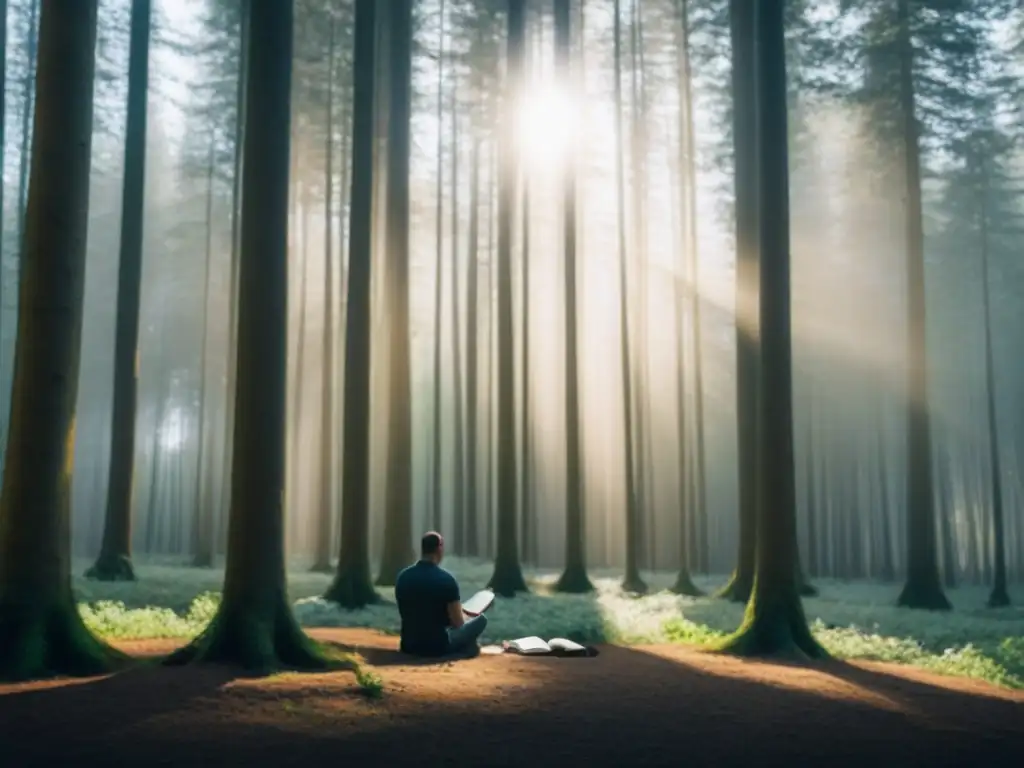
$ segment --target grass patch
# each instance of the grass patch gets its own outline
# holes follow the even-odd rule
[[[996,610],[985,609],[986,588],[965,586],[949,593],[955,610],[945,614],[895,608],[899,586],[817,580],[820,596],[803,601],[816,638],[836,657],[909,664],[941,673],[977,678],[1008,687],[1024,688],[1024,609],[1018,607]],[[564,595],[550,592],[557,572],[527,571],[533,593],[497,601],[482,642],[488,643],[529,635],[567,637],[585,643],[613,642],[623,644],[670,642],[706,645],[735,630],[742,620],[744,606],[710,598],[684,598],[668,592],[675,574],[644,574],[653,592],[640,599],[621,593],[619,572],[596,570],[591,575],[597,589],[592,595]],[[223,574],[222,569],[193,569],[168,560],[147,562],[137,562],[138,582],[95,582],[76,576],[74,585],[84,620],[91,629],[107,639],[192,638],[201,631],[216,611]],[[319,598],[330,582],[330,575],[308,573],[308,564],[295,562],[288,580],[297,620],[305,627],[365,627],[396,634],[400,622],[391,589],[379,590],[386,602],[357,611],[345,611]],[[485,586],[493,568],[488,562],[451,558],[445,564],[459,579],[464,598]],[[374,673],[357,666],[357,681],[368,696],[379,696],[381,683]],[[724,577],[696,577],[696,584],[710,593],[724,581]],[[74,572],[81,575],[90,562],[76,562]]]

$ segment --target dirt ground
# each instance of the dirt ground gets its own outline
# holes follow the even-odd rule
[[[360,693],[351,673],[287,674],[259,680],[240,678],[221,668],[168,669],[148,664],[110,677],[0,686],[0,766],[15,768],[31,766],[287,766],[352,765],[355,760],[385,766],[677,766],[772,765],[805,766],[1024,766],[1024,696],[975,682],[935,676],[906,668],[874,664],[830,664],[812,669],[766,664],[708,655],[674,646],[604,647],[596,658],[526,658],[504,655],[438,664],[416,664],[397,653],[397,639],[366,630],[319,630],[316,638],[355,647],[384,680],[384,696],[373,701]],[[122,643],[124,649],[142,656],[168,652],[173,642]]]

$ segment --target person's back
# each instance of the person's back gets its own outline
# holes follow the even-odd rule
[[[396,581],[395,594],[401,619],[401,650],[406,653],[423,656],[438,656],[461,651],[474,645],[486,626],[486,618],[482,615],[467,619],[462,609],[459,587],[453,575],[439,565],[443,557],[443,538],[437,532],[428,532],[421,540],[421,559],[401,572]]]
[[[401,651],[418,655],[444,655],[448,650],[448,638],[447,629],[449,625],[448,604],[460,600],[459,588],[456,581],[450,573],[438,565],[428,560],[422,560],[404,569],[397,578],[395,592],[401,618]]]

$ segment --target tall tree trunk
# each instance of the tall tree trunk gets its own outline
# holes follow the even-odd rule
[[[517,513],[517,469],[515,415],[514,325],[512,294],[512,224],[514,217],[515,190],[520,164],[513,128],[515,121],[511,119],[520,103],[523,84],[523,54],[525,31],[526,0],[507,0],[507,53],[503,126],[500,136],[500,151],[502,155],[499,170],[497,274],[497,528],[495,540],[495,567],[488,586],[500,596],[513,596],[518,592],[528,591],[519,560]]]
[[[645,222],[647,185],[646,151],[646,97],[643,79],[643,42],[641,36],[642,0],[633,0],[631,7],[630,36],[631,110],[631,159],[632,181],[630,188],[632,195],[632,247],[636,285],[632,305],[636,353],[631,365],[634,377],[634,435],[637,493],[639,514],[637,520],[638,558],[643,568],[654,568],[651,531],[654,518],[648,492],[653,483],[650,458],[648,420],[650,402],[648,380],[649,361],[648,350],[648,265]]]
[[[565,361],[566,517],[565,568],[554,589],[562,592],[579,593],[593,592],[594,587],[587,574],[586,557],[585,516],[582,475],[582,448],[580,424],[578,328],[577,299],[577,240],[576,175],[578,159],[574,149],[577,136],[570,136],[566,146],[562,180],[563,189],[562,228],[564,264],[565,330]],[[571,65],[571,0],[554,0],[555,38],[555,62],[560,86],[567,95],[573,91]]]
[[[993,563],[994,567],[992,588],[987,603],[989,607],[1005,607],[1011,603],[1007,588],[1006,553],[1004,526],[1003,490],[998,424],[996,408],[994,358],[992,339],[992,313],[989,280],[989,257],[988,214],[986,202],[987,179],[980,198],[979,222],[981,257],[982,302],[984,315],[986,390],[986,405],[988,424],[992,502],[992,518],[994,554]],[[986,174],[983,161],[982,174]]]
[[[213,219],[215,136],[211,130],[207,175],[206,230],[204,280],[202,314],[202,331],[200,349],[200,381],[198,411],[198,427],[196,457],[196,482],[193,503],[193,566],[198,567],[212,567],[214,563],[214,547],[215,519],[208,494],[203,482],[204,476],[204,462],[207,439],[206,421],[207,363],[208,356],[210,280],[213,257]]]
[[[932,476],[932,446],[929,401],[923,223],[918,121],[915,113],[914,68],[910,0],[898,0],[897,39],[905,180],[907,271],[907,453],[907,579],[898,601],[900,606],[933,610],[950,610],[952,606],[943,592],[938,569],[934,513],[934,492]]]
[[[737,563],[729,583],[719,592],[719,596],[737,602],[748,602],[754,578],[757,495],[758,440],[757,433],[759,333],[758,324],[758,287],[759,258],[757,238],[759,217],[757,197],[758,170],[756,112],[755,12],[750,0],[730,0],[730,20],[732,43],[732,84],[736,245],[735,311],[736,323],[736,368],[739,522]]]
[[[389,328],[388,447],[384,543],[377,585],[392,586],[400,570],[413,560],[412,539],[412,471],[411,364],[409,314],[409,252],[410,208],[409,176],[411,132],[412,60],[412,0],[393,0],[390,9],[390,61],[387,177],[387,232],[386,236]]]
[[[478,432],[478,420],[480,405],[478,380],[479,374],[479,335],[478,323],[479,289],[478,278],[481,139],[478,132],[475,128],[473,137],[470,164],[470,200],[467,267],[466,378],[466,440],[468,448],[466,459],[467,484],[465,530],[463,544],[459,554],[476,556],[479,550],[478,524],[480,511],[480,502],[478,494],[478,467],[477,460],[480,444]]]
[[[723,650],[747,656],[775,655],[800,658],[821,658],[827,655],[810,632],[801,603],[798,580],[794,448],[792,413],[792,343],[791,324],[787,96],[784,3],[762,2],[737,12],[754,15],[757,96],[758,162],[759,241],[762,266],[759,276],[759,325],[763,341],[760,378],[758,498],[754,581],[743,624],[723,645]]]
[[[294,4],[287,0],[275,3],[251,3],[248,33],[251,55],[248,60],[238,310],[238,368],[231,501],[223,597],[217,612],[202,634],[167,660],[173,664],[192,661],[221,662],[263,672],[280,666],[322,668],[327,663],[300,628],[288,603],[285,568],[283,499],[285,472],[288,288],[288,201]]]
[[[536,521],[532,490],[533,479],[531,469],[532,444],[531,423],[530,311],[531,211],[531,175],[529,167],[520,167],[522,188],[521,209],[521,312],[522,358],[520,432],[520,550],[522,559],[528,563],[535,563],[535,548]],[[530,61],[531,71],[537,68],[535,59],[539,57],[539,45],[529,45],[523,57]],[[530,87],[524,70],[523,89]],[[535,28],[540,32],[539,22]]]
[[[236,90],[235,138],[233,165],[231,202],[232,208],[230,269],[228,307],[228,336],[227,365],[224,412],[225,422],[222,464],[221,500],[219,506],[219,517],[220,537],[226,541],[226,536],[231,484],[229,470],[232,460],[235,410],[234,403],[237,375],[238,303],[240,258],[241,210],[241,190],[243,166],[243,146],[246,126],[247,82],[249,47],[250,2],[241,2],[240,14],[238,72]]]
[[[451,297],[453,408],[453,471],[452,508],[455,550],[462,553],[465,527],[465,479],[464,475],[465,453],[464,449],[462,372],[459,289],[459,197],[458,193],[459,173],[458,87],[454,81],[451,90],[452,165],[451,178],[452,199],[451,204],[451,280],[452,284]]]
[[[373,224],[375,117],[377,24],[377,0],[356,0],[354,31],[351,176],[348,237],[348,274],[345,334],[343,429],[342,517],[338,565],[334,579],[324,597],[346,608],[360,608],[380,600],[372,584],[369,550],[371,355],[372,322],[371,307],[373,248]]]
[[[694,377],[695,475],[692,480],[695,487],[695,506],[692,511],[698,534],[695,548],[698,558],[694,564],[701,572],[707,572],[709,565],[708,520],[706,496],[706,448],[705,444],[702,311],[704,301],[701,281],[697,203],[697,164],[695,114],[693,101],[690,44],[689,0],[680,0],[680,25],[683,30],[681,59],[686,71],[681,78],[685,120],[683,135],[686,163],[685,167],[687,195],[686,202],[686,251],[689,261],[689,295],[691,305]]]
[[[32,175],[24,224],[23,270],[19,288],[19,336],[16,343],[8,461],[0,495],[0,679],[23,679],[56,674],[94,675],[107,670],[116,653],[91,634],[80,618],[71,587],[70,501],[80,359],[88,209],[97,10],[96,0],[46,4],[43,10],[39,34],[40,62],[32,153]]]
[[[677,339],[676,362],[676,392],[678,459],[678,499],[680,515],[680,567],[673,589],[675,593],[694,596],[702,594],[693,582],[690,571],[694,563],[689,558],[690,537],[687,529],[696,511],[686,504],[687,483],[691,481],[690,472],[686,471],[688,459],[687,442],[684,322],[685,316],[686,282],[694,276],[688,264],[687,251],[696,249],[696,197],[695,176],[692,172],[695,168],[694,122],[690,62],[690,32],[688,0],[679,0],[679,20],[675,27],[676,49],[678,64],[679,131],[678,172],[682,206],[681,224],[684,235],[678,252],[674,285],[674,316]],[[695,371],[699,371],[699,347],[695,347]],[[694,305],[694,325],[698,328],[698,307]],[[697,398],[698,409],[702,401]],[[695,329],[693,339],[697,338]]]
[[[433,420],[431,462],[431,519],[433,528],[438,531],[443,527],[441,472],[443,463],[442,398],[442,328],[443,266],[443,193],[444,147],[443,143],[444,107],[443,95],[445,38],[445,0],[440,0],[440,28],[437,87],[437,117],[438,129],[436,151],[437,155],[436,178],[435,246],[436,244],[433,329]]]
[[[334,403],[334,314],[333,225],[334,83],[335,49],[335,20],[331,14],[329,29],[324,186],[324,257],[325,261],[324,284],[324,324],[322,342],[321,414],[320,439],[320,490],[315,549],[314,572],[331,572],[331,540],[333,517],[333,449],[335,436]]]
[[[299,258],[301,266],[301,274],[298,295],[298,309],[299,319],[296,337],[295,369],[292,379],[292,404],[290,426],[286,417],[286,435],[291,447],[286,453],[286,459],[290,464],[291,469],[285,491],[288,508],[296,509],[300,507],[300,491],[304,486],[302,454],[305,446],[301,438],[304,422],[304,380],[307,339],[308,299],[308,288],[311,257],[310,251],[309,223],[312,204],[310,186],[307,181],[300,181],[296,192],[297,206],[299,213],[300,229]],[[303,166],[296,160],[294,167],[298,169]],[[290,440],[287,436],[289,425],[291,434]]]
[[[621,0],[614,0],[614,20],[615,114],[616,194],[619,265],[620,362],[623,393],[623,439],[625,455],[625,573],[622,586],[625,591],[641,594],[648,590],[640,574],[638,563],[640,544],[640,501],[637,489],[632,417],[633,403],[631,367],[627,263],[622,103]]]
[[[152,5],[151,0],[133,0],[131,10],[126,130],[125,135],[124,166],[113,381],[112,440],[105,525],[100,553],[95,563],[86,573],[87,577],[105,581],[128,581],[136,579],[131,559],[131,526],[139,362],[138,342],[142,272],[149,63]]]

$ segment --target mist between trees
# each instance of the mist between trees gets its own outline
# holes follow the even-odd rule
[[[390,270],[386,217],[393,52],[389,11],[380,11],[375,89],[371,356],[370,553],[383,552],[390,446],[403,439],[412,455],[411,532],[438,526],[460,554],[493,557],[498,536],[499,454],[499,386],[512,386],[517,549],[525,563],[564,565],[566,509],[564,168],[575,166],[580,475],[587,564],[622,567],[627,561],[627,465],[636,486],[634,564],[650,569],[727,573],[736,566],[739,512],[735,253],[732,74],[728,2],[718,0],[622,0],[615,26],[612,1],[572,2],[570,87],[557,79],[552,3],[526,2],[521,59],[526,83],[515,104],[505,97],[506,2],[421,0],[413,8],[408,275]],[[1024,573],[1021,460],[1020,289],[1020,13],[999,2],[913,2],[874,0],[859,3],[787,2],[795,464],[801,558],[808,576],[898,579],[906,574],[908,473],[906,423],[908,252],[923,246],[931,477],[935,542],[945,581],[991,582],[995,565],[994,498],[1002,506],[1007,577],[1019,581]],[[232,254],[237,252],[240,5],[229,0],[157,1],[150,50],[131,541],[135,553],[217,556],[224,552],[229,496]],[[287,552],[330,563],[339,541],[353,113],[353,2],[298,0],[295,13],[289,237]],[[73,552],[91,557],[100,552],[107,504],[129,53],[129,1],[100,1],[85,306],[73,490]],[[6,404],[11,382],[35,71],[38,0],[7,2],[1,381]],[[907,240],[905,130],[907,60],[920,144],[923,244]],[[392,430],[396,341],[391,305],[403,291],[408,295],[410,430]],[[500,364],[497,312],[504,290],[511,302],[512,367]],[[499,146],[503,128],[514,134],[520,174],[502,191]],[[619,259],[625,259],[628,357],[624,366]],[[512,284],[501,283],[496,267],[506,237]],[[502,193],[513,202],[507,221],[498,220]]]

